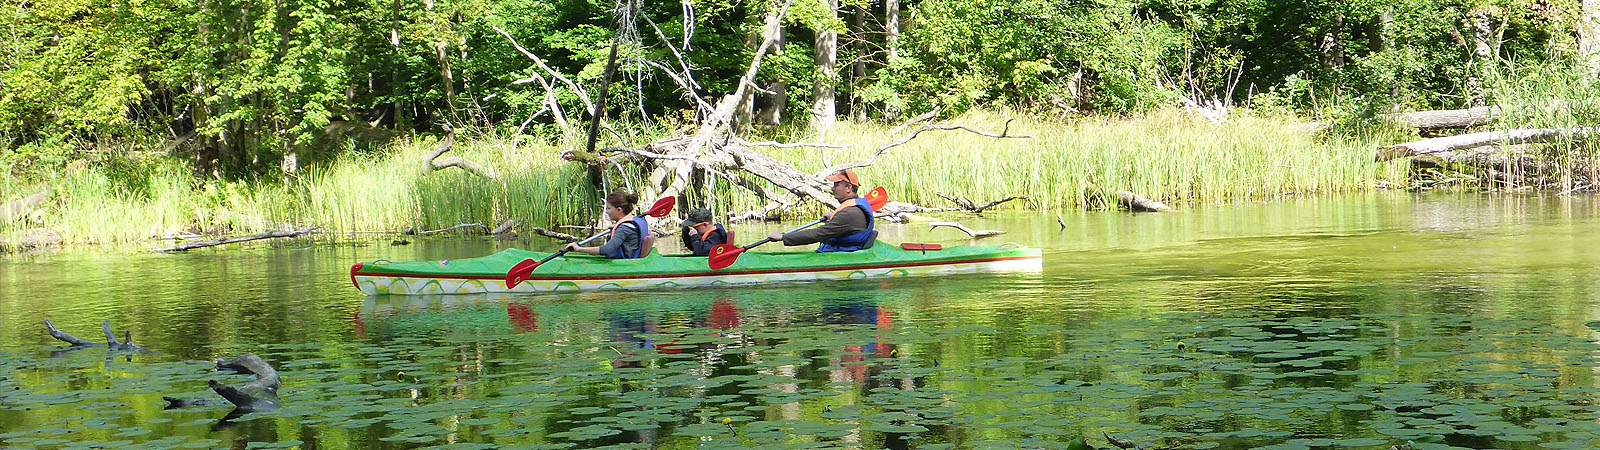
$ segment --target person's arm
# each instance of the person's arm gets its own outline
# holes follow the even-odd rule
[[[792,233],[784,234],[782,241],[785,246],[795,246],[816,243],[866,229],[866,221],[863,213],[859,208],[851,207],[835,213],[832,218],[818,228],[803,230]]]

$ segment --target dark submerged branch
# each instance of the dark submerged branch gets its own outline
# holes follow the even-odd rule
[[[195,249],[258,240],[280,238],[289,238],[296,237],[316,231],[321,227],[313,227],[307,229],[295,231],[281,231],[265,233],[250,236],[229,238],[217,240],[188,243],[166,248],[154,250],[154,252],[182,252]]]

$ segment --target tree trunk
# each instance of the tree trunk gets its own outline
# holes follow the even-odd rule
[[[861,86],[865,77],[866,60],[864,43],[866,38],[865,23],[866,7],[856,7],[853,16],[851,32],[852,36],[851,44],[853,60],[851,64],[850,105],[850,114],[854,121],[861,122],[866,120],[865,114],[866,108],[861,104],[860,97],[857,93]]]
[[[772,93],[767,96],[767,102],[758,114],[757,120],[766,125],[775,126],[781,124],[783,111],[787,108],[787,93],[788,83],[781,81],[776,81],[766,85],[766,90]],[[783,53],[784,46],[785,30],[780,26],[776,33],[771,52],[778,54]],[[771,16],[777,14],[777,9],[768,12],[766,20],[771,21]]]
[[[747,90],[744,95],[740,98],[740,104],[736,113],[733,119],[733,126],[735,130],[742,130],[747,127],[755,118],[755,90]],[[758,28],[755,32],[747,36],[745,40],[746,48],[753,53],[758,48],[762,42],[762,36],[763,30]]]
[[[1600,0],[1582,0],[1582,12],[1579,24],[1579,55],[1589,66],[1592,73],[1600,73]]]
[[[1344,64],[1343,43],[1340,36],[1343,31],[1344,23],[1344,18],[1342,14],[1336,14],[1334,27],[1324,35],[1323,44],[1324,62],[1326,66],[1335,69],[1341,69]]]
[[[1473,35],[1474,57],[1474,68],[1467,81],[1467,92],[1469,96],[1469,107],[1486,106],[1487,100],[1483,84],[1490,74],[1494,66],[1494,54],[1491,40],[1494,36],[1492,21],[1488,10],[1478,9],[1471,12],[1470,25]]]
[[[1379,14],[1374,25],[1374,29],[1369,41],[1369,50],[1376,53],[1388,50],[1391,46],[1390,35],[1392,31],[1394,19],[1392,11],[1385,10]]]
[[[1567,129],[1524,129],[1504,131],[1484,132],[1428,139],[1380,148],[1378,160],[1382,161],[1399,157],[1412,157],[1452,152],[1491,145],[1506,145],[1589,140],[1600,134],[1600,128],[1588,127]]]
[[[836,72],[837,44],[837,32],[830,30],[820,29],[816,31],[815,46],[815,60],[818,70],[813,89],[812,122],[812,130],[819,133],[824,133],[831,129],[836,120],[836,94],[834,86],[838,77]],[[838,0],[824,0],[830,18],[838,16]]]
[[[899,0],[884,0],[885,8],[885,44],[887,51],[887,58],[886,63],[896,58],[898,50],[899,22]]]
[[[448,53],[446,50],[447,46],[446,42],[440,41],[434,43],[438,60],[440,65],[441,81],[443,85],[447,109],[453,114],[455,110],[455,95],[454,80]]]

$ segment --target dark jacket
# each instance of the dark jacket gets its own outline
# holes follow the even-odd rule
[[[620,249],[620,255],[638,255],[642,243],[640,230],[635,222],[628,221],[622,223],[615,227],[608,241],[599,248],[599,254],[606,257],[616,259]],[[619,259],[629,259],[635,256],[627,256]]]
[[[819,227],[790,233],[784,235],[783,244],[787,246],[795,246],[816,243],[862,231],[868,229],[868,219],[865,212],[857,207],[849,207],[838,211],[825,223]],[[854,202],[854,197],[841,201],[842,204],[850,204]]]
[[[703,235],[692,228],[684,228],[682,235],[682,240],[685,247],[691,250],[694,256],[709,256],[711,251],[715,246],[727,243],[726,230],[719,224],[714,224],[714,229]]]

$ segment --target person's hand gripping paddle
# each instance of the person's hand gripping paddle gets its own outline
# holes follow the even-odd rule
[[[515,265],[508,271],[506,279],[507,290],[513,288],[530,277],[533,271],[543,264],[567,253],[571,249],[563,249],[541,260],[535,261],[529,258]],[[670,214],[675,205],[676,197],[670,196],[658,200],[645,214],[652,217],[661,218]],[[611,230],[607,230],[578,242],[578,245],[586,244],[608,234]]]
[[[708,260],[710,270],[722,270],[734,264],[740,254],[753,248],[774,241],[770,237],[744,247],[728,244],[718,245],[711,250]],[[888,202],[886,190],[882,187],[876,187],[865,196],[871,208],[876,211],[882,208]],[[785,231],[784,234],[793,233],[823,223],[826,219],[819,220]]]

